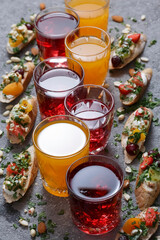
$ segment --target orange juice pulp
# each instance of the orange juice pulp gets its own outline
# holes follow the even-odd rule
[[[79,25],[80,27],[85,26],[93,26],[98,27],[106,31],[107,30],[109,11],[109,0],[69,0],[71,1],[65,0],[67,7],[67,5],[72,8],[76,11],[80,18],[80,22]]]
[[[85,75],[84,78],[84,84],[89,84],[102,85],[104,84],[106,75],[107,75],[109,63],[110,53],[110,43],[108,43],[108,48],[106,43],[100,39],[95,37],[81,37],[70,43],[68,44],[69,50],[67,47],[66,50],[66,56],[74,59],[78,61],[82,66],[84,70]]]
[[[67,169],[72,163],[80,158],[89,154],[89,131],[82,126],[78,123],[65,120],[59,120],[52,122],[48,123],[41,128],[36,132],[35,131],[34,140],[38,148],[35,148],[39,167],[43,182],[43,185],[46,190],[52,194],[57,196],[66,197],[68,196],[67,188],[65,178]]]

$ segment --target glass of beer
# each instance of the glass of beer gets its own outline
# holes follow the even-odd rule
[[[70,8],[76,12],[79,15],[80,19],[80,23],[79,25],[80,27],[85,26],[93,26],[98,27],[104,30],[105,31],[107,31],[108,22],[109,10],[109,0],[65,0],[65,3],[66,7]]]
[[[67,197],[68,195],[67,187],[65,178],[66,172],[69,166],[76,160],[84,156],[88,155],[89,151],[89,136],[90,138],[89,130],[85,123],[75,117],[69,116],[55,116],[53,117],[47,118],[38,124],[33,133],[32,138],[42,179],[43,185],[46,190],[52,194],[58,196],[63,197]]]
[[[109,62],[110,54],[110,38],[108,34],[103,30],[99,28],[93,27],[81,27],[72,31],[66,36],[65,41],[65,46],[66,56],[71,58],[79,62],[82,66],[85,72],[84,83],[85,84],[103,85],[108,71]]]

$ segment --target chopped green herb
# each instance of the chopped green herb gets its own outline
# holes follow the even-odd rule
[[[121,142],[121,135],[117,133],[114,137],[114,140],[117,142]]]
[[[1,120],[1,123],[6,123],[6,120]]]
[[[116,120],[114,120],[113,123],[114,128],[118,126],[118,124]]]
[[[116,154],[115,157],[117,160],[119,158],[119,154]]]
[[[69,233],[65,233],[65,235],[63,239],[66,240],[70,239],[69,238]]]
[[[119,32],[119,29],[117,27],[113,28],[118,32]]]
[[[156,44],[157,42],[157,40],[152,40],[149,45],[148,47],[150,47]]]
[[[38,222],[44,221],[45,218],[46,220],[46,213],[44,211],[40,213],[38,217]]]
[[[13,52],[16,53],[18,53],[20,51],[18,47],[14,47],[16,48],[13,48]]]
[[[43,196],[41,194],[37,193],[35,194],[38,199],[41,200],[43,199]]]
[[[36,204],[36,203],[30,201],[29,203],[28,201],[28,209],[33,208],[31,207],[35,208]]]
[[[47,205],[47,202],[46,201],[42,201],[37,203],[38,206]]]
[[[113,29],[114,28],[110,28],[109,31],[109,33],[111,33]]]
[[[130,19],[134,22],[136,22],[138,21],[134,18],[132,18]]]
[[[143,64],[140,62],[136,60],[135,63],[134,71],[135,70],[136,71],[143,70],[145,68],[145,64]]]
[[[18,228],[17,224],[14,223],[13,226],[16,230]]]
[[[50,233],[54,233],[54,232],[56,225],[54,222],[53,223],[51,219],[49,219],[47,223],[47,231]]]
[[[151,121],[153,121],[155,126],[159,126],[160,125],[158,116],[157,118],[153,118],[153,120]]]

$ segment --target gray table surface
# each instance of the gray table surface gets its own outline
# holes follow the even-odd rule
[[[116,233],[124,221],[121,221],[120,225],[112,232],[102,236],[89,236],[79,231],[72,222],[69,206],[67,198],[60,198],[53,196],[46,192],[42,186],[39,173],[35,182],[24,197],[17,202],[9,205],[5,203],[2,193],[2,184],[5,177],[1,176],[0,179],[0,240],[9,239],[16,240],[31,239],[29,228],[22,227],[18,223],[19,216],[26,218],[30,218],[30,225],[33,223],[37,223],[37,217],[30,217],[24,213],[24,209],[27,208],[29,201],[37,202],[36,193],[39,193],[43,195],[43,200],[47,201],[47,205],[41,206],[36,206],[36,210],[38,214],[43,211],[45,211],[48,219],[52,219],[57,225],[55,232],[49,239],[64,239],[65,233],[69,233],[69,239],[76,240],[89,240],[114,239]],[[121,24],[117,24],[111,20],[111,15],[122,15],[126,23],[130,24],[138,32],[145,32],[148,38],[148,43],[142,55],[149,58],[149,62],[145,66],[153,68],[153,75],[151,83],[147,90],[153,92],[155,97],[159,97],[160,89],[159,80],[160,82],[160,42],[160,1],[158,0],[151,1],[147,0],[111,0],[110,6],[109,29],[113,28],[111,35],[117,34],[115,27],[119,27],[120,31],[125,27]],[[10,65],[5,64],[10,57],[7,53],[5,47],[7,39],[6,36],[10,30],[10,26],[14,23],[20,22],[19,21],[22,16],[27,20],[31,14],[36,13],[39,11],[40,0],[30,0],[26,1],[18,0],[0,0],[1,6],[0,22],[1,26],[0,37],[0,73],[2,76],[5,72],[10,70]],[[115,109],[121,106],[118,91],[114,86],[113,82],[121,80],[124,83],[128,78],[128,69],[134,65],[132,63],[122,70],[117,71],[113,73],[108,73],[106,81],[111,86],[109,88],[115,97],[116,104]],[[125,120],[123,123],[119,123],[117,128],[112,128],[112,133],[108,145],[109,153],[102,153],[111,156],[119,153],[119,159],[116,160],[124,167],[122,149],[119,141],[116,147],[114,144],[114,137],[116,133],[121,133]],[[159,127],[152,124],[145,146],[147,150],[151,149],[155,147],[159,147],[159,143],[160,131]],[[13,146],[13,150],[8,154],[4,154],[7,158],[3,161],[9,161],[13,159],[11,154],[20,152],[27,144],[31,143],[31,135],[30,133],[24,144],[20,146]],[[6,137],[5,124],[0,122],[0,129],[5,131],[4,135],[0,139],[0,148],[11,146]],[[63,5],[63,1],[49,0],[45,0],[46,6]],[[5,110],[5,104],[0,103],[0,108],[1,120],[6,118],[1,115]],[[160,117],[160,108],[158,107],[153,110],[155,117]],[[150,41],[155,39],[157,40],[157,44],[151,47],[148,47]],[[146,14],[146,20],[141,22],[141,15]],[[129,17],[137,18],[137,22],[129,21]],[[133,164],[134,167],[138,169],[138,159]],[[58,215],[58,212],[62,209],[64,209],[64,215]],[[21,57],[31,46],[31,45],[22,52]],[[14,222],[19,226],[16,230],[13,226]],[[40,121],[40,116],[37,117],[36,124]],[[131,196],[134,202],[135,202],[134,192]],[[134,210],[133,214],[137,214],[140,210]],[[12,103],[17,104],[19,98]],[[160,235],[160,230],[158,230],[156,236]],[[127,204],[123,200],[123,205]],[[34,89],[33,90],[32,94],[35,94]],[[160,203],[160,197],[157,202]],[[151,239],[155,239],[153,236]]]

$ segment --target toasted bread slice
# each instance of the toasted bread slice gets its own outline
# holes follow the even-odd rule
[[[25,43],[21,43],[15,48],[19,50],[15,53],[19,52],[32,41],[35,39],[36,35],[34,31],[33,32],[28,38],[28,41]],[[8,53],[11,54],[15,54],[14,48],[10,46],[9,42],[8,40],[6,47]]]
[[[25,131],[21,138],[14,134],[14,131],[9,131],[9,129],[7,129],[7,136],[10,142],[10,143],[15,144],[21,143],[23,138],[23,142],[24,141],[26,137],[29,133],[34,125],[36,119],[37,113],[37,101],[36,97],[32,96],[29,98],[27,98],[27,100],[32,107],[32,109],[27,115],[29,116],[30,120],[30,121],[27,126],[27,131]],[[14,106],[11,112],[9,118],[10,121],[13,122],[12,119],[12,111],[14,112],[14,108],[20,104],[18,104]],[[23,100],[22,98],[21,102]],[[9,122],[8,124],[10,124]]]
[[[157,231],[158,227],[158,220],[157,222],[154,226],[150,227],[147,227],[148,229],[147,235],[143,236],[139,236],[141,237],[137,239],[145,240],[149,240],[153,234]],[[145,216],[147,209],[145,209],[145,210],[139,213],[135,218],[138,218],[142,220],[143,222],[145,218]],[[119,240],[119,237],[122,235],[119,233],[117,233],[115,240]],[[123,232],[123,228],[121,228],[119,232]],[[157,208],[155,207],[151,207],[156,210]]]
[[[126,97],[122,100],[121,100],[122,96],[122,94],[120,94],[120,99],[122,103],[127,106],[129,106],[137,102],[142,96],[150,82],[152,77],[152,70],[151,68],[147,68],[145,69],[141,72],[142,80],[144,79],[145,81],[145,83],[142,88],[140,92],[141,93],[136,94],[135,93],[133,97],[132,95],[132,100],[129,100],[127,96],[129,95],[127,93]],[[132,79],[133,78],[129,79],[132,80]]]
[[[25,151],[28,151],[31,157],[30,165],[29,166],[28,170],[27,170],[25,175],[27,178],[26,182],[23,188],[21,189],[20,190],[16,196],[11,193],[14,191],[10,191],[8,190],[6,191],[4,187],[4,182],[3,185],[3,194],[5,199],[7,203],[11,203],[17,201],[24,196],[27,191],[34,181],[37,175],[38,167],[38,165],[34,148],[35,147],[31,146]],[[8,172],[7,175],[8,177]],[[5,180],[4,181],[5,183]]]
[[[28,62],[24,64],[25,68],[24,76],[21,81],[23,86],[23,90],[24,92],[27,87],[32,77],[34,68],[35,68],[35,66],[33,62]],[[0,92],[0,102],[7,103],[9,103],[16,99],[19,95],[14,96],[12,95],[6,96],[4,95],[2,89]]]
[[[136,187],[135,192],[136,199],[138,207],[141,209],[139,210],[144,210],[146,208],[150,207],[154,202],[160,193],[160,182],[158,181],[144,181],[138,188]],[[142,170],[139,166],[139,172],[136,181],[136,186],[139,180],[139,178],[142,173]]]
[[[128,136],[122,133],[121,142],[121,144],[124,150],[124,159],[127,164],[129,164],[135,159],[138,154],[138,153],[134,155],[129,155],[126,150],[127,143],[128,139]],[[128,128],[129,129],[131,128],[131,124],[132,125],[134,120],[135,114],[138,109],[132,113],[129,117],[124,126],[124,129]],[[144,108],[150,113],[149,120],[149,124],[146,130],[146,133],[148,133],[150,126],[152,121],[153,115],[152,111],[148,108]],[[144,144],[144,142],[143,142],[140,147],[139,150],[140,152],[144,145]]]
[[[132,53],[129,57],[124,59],[123,63],[120,63],[117,67],[113,67],[111,59],[112,59],[112,57],[116,55],[115,50],[111,51],[111,54],[109,63],[109,67],[110,71],[112,69],[120,69],[124,67],[133,60],[139,55],[143,52],[147,39],[146,35],[142,34],[141,35],[141,36],[139,40],[136,44],[134,49]],[[129,35],[131,35],[130,33]]]

